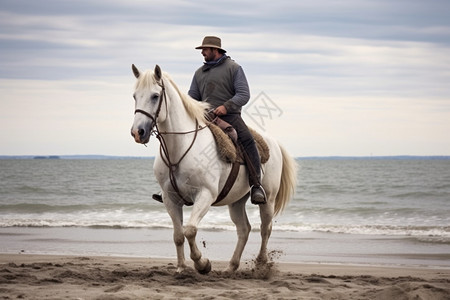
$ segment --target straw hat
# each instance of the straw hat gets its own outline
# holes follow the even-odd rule
[[[202,45],[195,48],[195,49],[212,48],[216,48],[221,50],[224,52],[226,52],[226,50],[222,49],[221,46],[221,40],[219,37],[213,36],[205,36],[203,40]]]

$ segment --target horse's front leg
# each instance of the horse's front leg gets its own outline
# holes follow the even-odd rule
[[[170,201],[170,199],[166,200],[163,195],[164,202],[167,211],[172,220],[174,232],[173,230],[173,239],[176,247],[177,257],[177,273],[180,273],[184,271],[186,267],[185,263],[184,246],[184,239],[185,239],[183,231],[183,211],[181,206]]]
[[[210,207],[211,203],[212,195],[206,190],[202,190],[204,191],[200,192],[194,204],[190,218],[184,229],[184,235],[188,241],[190,248],[190,258],[194,261],[194,265],[197,271],[202,274],[208,274],[211,270],[211,265],[210,261],[206,258],[202,258],[202,254],[198,247],[197,248],[196,237],[198,228],[198,224],[208,211]]]

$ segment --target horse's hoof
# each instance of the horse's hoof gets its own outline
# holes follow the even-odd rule
[[[268,263],[268,259],[267,256],[260,256],[262,255],[258,256],[255,262],[256,264],[256,266],[263,266],[267,264]]]
[[[223,274],[226,276],[230,276],[236,272],[237,271],[233,268],[228,267],[228,268],[223,271]]]
[[[230,262],[229,266],[223,271],[227,274],[231,274],[235,272],[238,268],[239,267],[239,263],[234,263]]]
[[[210,262],[208,259],[207,262],[204,268],[202,269],[197,269],[198,272],[203,275],[207,274],[211,271],[212,267]]]

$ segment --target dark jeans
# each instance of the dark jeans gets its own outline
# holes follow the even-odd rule
[[[260,180],[261,168],[260,157],[256,145],[255,141],[249,130],[247,126],[242,119],[240,114],[229,114],[220,116],[220,118],[227,122],[231,124],[236,131],[238,136],[238,143],[240,144],[247,155],[250,162],[246,162],[251,164],[251,166],[248,166],[249,174],[249,182],[250,186],[256,185],[260,185]]]

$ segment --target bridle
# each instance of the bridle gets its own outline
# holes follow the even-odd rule
[[[166,97],[165,88],[163,80],[161,78],[161,83],[157,82],[158,84],[162,89],[161,94],[161,98],[158,104],[157,110],[154,117],[149,113],[145,111],[140,109],[136,109],[134,113],[134,114],[138,113],[142,113],[143,114],[152,120],[152,124],[157,128],[157,122],[156,122],[160,112],[162,105],[162,103]],[[166,102],[166,112],[167,110],[167,100]],[[153,131],[153,129],[151,134],[152,136]],[[156,129],[157,131],[159,130],[157,129]]]
[[[161,82],[158,82],[158,85],[162,88],[160,100],[154,117],[149,113],[143,110],[139,109],[135,109],[135,114],[139,113],[143,114],[152,120],[152,123],[154,127],[151,131],[150,136],[155,135],[160,142],[160,154],[162,159],[165,164],[169,169],[169,178],[172,186],[175,191],[178,195],[183,201],[185,205],[189,206],[193,205],[193,202],[187,200],[182,196],[177,184],[176,180],[175,173],[179,166],[182,160],[183,160],[194,144],[196,140],[199,131],[209,126],[209,124],[203,126],[199,126],[197,118],[196,121],[195,129],[190,131],[180,132],[162,132],[159,130],[157,120],[159,116],[163,102],[165,101],[166,115],[168,111],[167,104],[167,97],[165,88],[163,80],[161,78]],[[184,153],[176,163],[172,163],[169,153],[166,141],[165,142],[164,135],[190,134],[188,133],[194,133],[194,136],[192,142]]]

